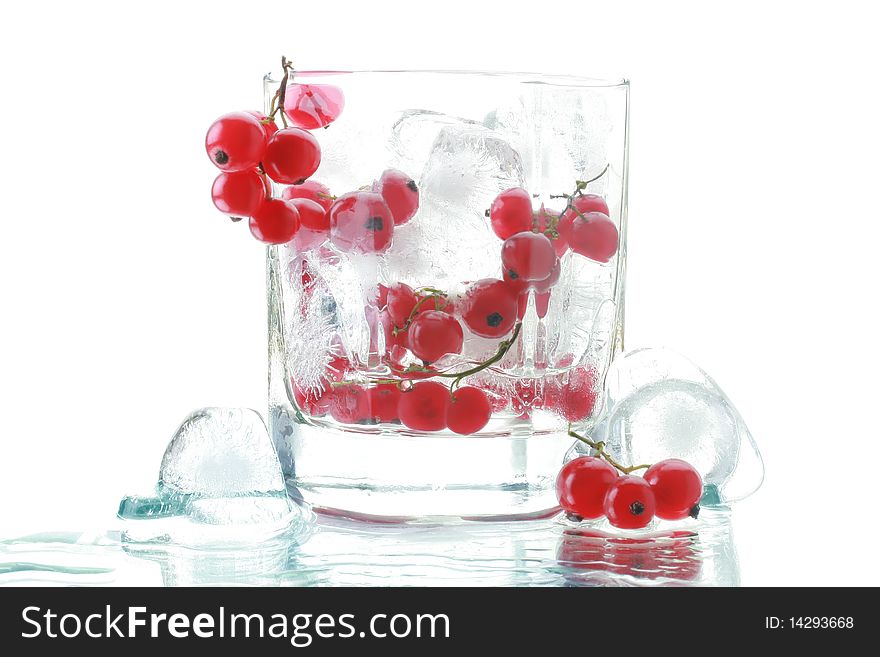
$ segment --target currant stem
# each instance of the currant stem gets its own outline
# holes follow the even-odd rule
[[[282,123],[285,128],[289,126],[283,109],[290,72],[293,71],[293,64],[284,56],[282,56],[282,65],[283,75],[278,88],[273,96],[270,105],[270,112],[266,120],[274,122],[276,114],[280,111]]]
[[[418,313],[422,305],[429,300],[434,300],[446,296],[443,292],[434,288],[420,288],[418,292],[426,292],[428,293],[418,299],[402,327],[395,327],[392,330],[392,335],[396,336],[400,333],[407,330]],[[436,309],[436,300],[435,307]]]
[[[620,464],[609,455],[605,450],[605,445],[604,441],[594,441],[575,432],[569,424],[568,435],[586,444],[596,451],[599,458],[603,458],[611,465],[624,474],[629,474],[638,470],[650,468],[651,466],[647,464],[628,466],[624,466]]]
[[[517,323],[510,338],[499,343],[498,349],[493,356],[472,368],[459,373],[438,373],[436,376],[453,379],[450,389],[451,393],[458,387],[463,379],[484,370],[503,359],[511,347],[518,338],[522,327],[522,323]]]

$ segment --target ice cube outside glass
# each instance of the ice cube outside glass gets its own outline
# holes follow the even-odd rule
[[[411,221],[395,229],[392,247],[382,254],[346,254],[329,243],[301,254],[289,245],[267,247],[269,326],[269,423],[291,494],[312,504],[316,511],[366,519],[531,519],[556,513],[555,478],[573,439],[567,436],[568,416],[579,430],[587,432],[601,408],[589,409],[589,395],[598,397],[609,362],[623,346],[626,247],[629,83],[537,74],[428,71],[297,72],[291,82],[336,85],[345,94],[345,110],[328,128],[313,131],[322,149],[322,165],[311,179],[323,183],[337,196],[369,186],[391,167],[410,175],[420,190],[420,209]],[[384,423],[365,418],[348,419],[324,408],[298,408],[296,390],[356,390],[354,405],[370,403],[369,389],[400,377],[399,368],[421,364],[410,352],[393,351],[378,323],[380,285],[440,289],[458,310],[471,283],[484,278],[502,279],[501,240],[493,233],[486,212],[497,194],[511,187],[524,187],[532,197],[533,209],[563,210],[568,200],[552,197],[573,192],[577,182],[605,173],[584,191],[604,197],[619,235],[619,249],[603,264],[569,251],[561,258],[561,277],[547,298],[532,292],[526,298],[519,336],[501,361],[461,382],[485,389],[494,401],[491,421],[474,435],[409,429],[394,418]],[[438,367],[451,372],[463,371],[495,354],[504,337],[491,339],[474,335],[465,324],[463,354],[444,358]],[[351,388],[325,379],[336,356],[344,356],[348,371],[334,375],[361,388]],[[267,106],[279,83],[267,76],[264,89]],[[388,363],[403,358],[396,372]]]

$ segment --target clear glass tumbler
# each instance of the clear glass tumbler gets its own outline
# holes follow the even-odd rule
[[[399,170],[418,194],[419,210],[407,223],[395,226],[391,245],[379,254],[340,249],[332,240],[303,252],[295,243],[268,248],[269,360],[270,425],[291,492],[322,512],[369,519],[529,519],[556,512],[555,477],[572,442],[567,432],[570,424],[589,432],[609,361],[622,346],[627,184],[628,83],[546,75],[424,71],[361,71],[353,72],[297,72],[292,82],[334,86],[344,93],[344,111],[327,129],[313,131],[322,149],[322,162],[314,177],[336,196],[371,187],[389,169]],[[508,265],[518,257],[514,247],[502,266],[502,244],[489,213],[498,194],[521,187],[531,214],[525,232],[544,233],[558,255],[555,285],[528,284]],[[445,341],[441,317],[439,338],[425,327],[419,349],[413,346],[416,321],[424,310],[452,315],[461,329],[461,352],[426,358],[424,354]],[[617,230],[617,250],[599,256],[588,212],[596,206],[574,200],[596,194]],[[426,394],[428,381],[445,386],[445,402]],[[485,426],[461,434],[444,427],[471,423]],[[473,407],[462,401],[464,388],[478,388]],[[267,105],[278,84],[268,77],[265,84]],[[505,285],[514,290],[514,310],[502,292]]]

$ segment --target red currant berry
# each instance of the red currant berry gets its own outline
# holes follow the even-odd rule
[[[619,238],[617,228],[607,215],[596,212],[592,212],[573,218],[569,236],[569,245],[574,252],[597,262],[608,262],[617,251]]]
[[[319,182],[313,180],[309,180],[300,184],[287,187],[281,192],[281,197],[286,200],[292,200],[298,198],[305,198],[316,202],[322,206],[325,210],[329,210],[333,203],[334,199],[328,187]]]
[[[696,518],[699,511],[699,501],[702,495],[702,480],[695,468],[683,460],[677,459],[668,459],[655,464],[645,472],[644,479],[652,487],[656,500],[656,515],[662,519],[673,520],[681,519],[690,516]]]
[[[591,368],[578,368],[569,372],[568,379],[562,388],[560,404],[561,415],[570,422],[575,422],[585,419],[591,415],[597,401],[596,380],[596,372]]]
[[[328,386],[323,386],[321,389],[315,390],[310,389],[305,391],[292,381],[292,388],[296,405],[299,410],[308,415],[315,417],[320,417],[326,414],[329,409],[332,397],[332,389]]]
[[[450,401],[450,393],[447,387],[439,383],[431,381],[424,381],[414,385],[411,390],[401,393],[398,407],[398,411],[401,422],[410,429],[426,431],[438,431],[446,428],[448,409]]]
[[[607,492],[611,486],[618,478],[617,470],[603,459],[589,456],[583,456],[574,459],[566,464],[559,473],[556,480],[556,493],[560,505],[565,512],[589,519],[600,518],[604,513],[604,504]]]
[[[212,198],[217,209],[226,214],[239,217],[250,217],[259,207],[267,197],[267,192],[264,178],[254,170],[236,172],[222,173],[217,176],[212,187]]]
[[[470,330],[476,335],[489,338],[499,338],[509,333],[513,327],[517,317],[517,297],[516,292],[510,289],[503,281],[495,279],[483,279],[472,284],[468,289],[461,303],[460,310],[462,318]]]
[[[409,327],[407,345],[416,357],[428,363],[434,362],[446,354],[461,354],[463,343],[463,330],[457,319],[451,315],[440,311],[431,310],[418,314]]]
[[[455,433],[463,435],[475,434],[486,426],[491,418],[492,406],[486,394],[478,388],[466,386],[456,390],[449,405],[447,421],[449,429]]]
[[[277,131],[268,141],[262,163],[267,175],[275,182],[285,184],[295,184],[302,183],[316,171],[321,161],[321,152],[317,141],[311,133],[298,128],[286,128]]]
[[[387,311],[395,326],[403,328],[408,320],[418,301],[418,297],[412,288],[408,285],[404,283],[397,283],[387,289],[386,303],[387,301]]]
[[[256,239],[268,244],[284,244],[293,239],[299,227],[300,221],[298,209],[289,202],[279,199],[267,199],[251,217],[249,223],[251,232]]]
[[[262,112],[253,110],[249,110],[244,112],[255,117],[261,123],[268,140],[278,129],[277,125],[274,120],[269,120],[267,115]]]
[[[346,252],[377,253],[386,251],[392,243],[394,223],[390,210],[380,195],[372,192],[354,192],[338,198],[330,209],[330,231],[332,243],[341,250]]]
[[[353,424],[364,421],[370,417],[370,405],[367,391],[363,386],[354,384],[340,386],[334,389],[329,409],[330,414],[338,423]]]
[[[505,240],[502,249],[501,257],[504,271],[508,274],[509,278],[515,280],[520,279],[531,282],[544,280],[550,275],[557,260],[556,253],[548,238],[542,234],[527,232],[521,232]]]
[[[575,197],[571,204],[579,213],[586,214],[592,212],[599,212],[604,214],[610,216],[609,208],[605,200],[601,196],[593,194],[580,194]],[[570,210],[567,212],[577,217],[577,213],[573,212]]]
[[[503,240],[507,239],[518,233],[531,230],[532,226],[532,211],[531,198],[526,190],[519,188],[511,188],[499,194],[494,200],[490,208],[489,214],[492,228],[496,235]]]
[[[551,242],[558,257],[562,257],[568,249],[568,244],[567,237],[559,230],[558,225],[561,218],[558,212],[546,209],[542,204],[541,209],[534,213],[533,224],[533,231],[545,235]]]
[[[542,280],[531,283],[530,287],[540,293],[548,292],[559,280],[561,273],[561,262],[558,257],[548,277]]]
[[[322,206],[315,202],[304,198],[298,198],[287,202],[298,209],[300,220],[300,227],[294,238],[294,248],[299,252],[303,252],[319,246],[329,238],[329,217],[327,212]]]
[[[284,104],[284,112],[294,125],[310,130],[325,127],[338,118],[344,108],[344,97],[341,89],[333,85],[292,83],[286,88]]]
[[[415,214],[419,206],[419,190],[414,180],[403,172],[393,169],[389,169],[382,173],[380,180],[373,184],[373,191],[380,194],[384,199],[390,210],[394,219],[395,225],[399,226],[408,222]]]
[[[398,407],[401,393],[397,385],[388,383],[390,384],[380,384],[368,390],[368,399],[371,419],[378,423],[388,423],[398,421]]]
[[[233,112],[220,117],[210,127],[206,136],[206,150],[214,165],[224,171],[239,171],[256,167],[263,157],[267,146],[267,137],[262,125],[255,117],[244,112]]]
[[[648,526],[655,514],[655,498],[651,488],[643,478],[636,476],[629,475],[620,477],[612,484],[607,493],[604,502],[604,511],[609,521],[613,526],[624,529],[636,529]]]

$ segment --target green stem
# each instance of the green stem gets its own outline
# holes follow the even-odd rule
[[[624,466],[620,464],[609,455],[605,450],[605,443],[602,441],[594,441],[575,432],[569,424],[568,435],[586,444],[596,451],[599,458],[603,458],[611,465],[624,474],[629,474],[637,470],[650,468],[650,464],[645,464],[630,466]]]
[[[486,369],[498,362],[502,360],[519,336],[522,327],[522,323],[517,323],[514,329],[512,336],[507,340],[502,341],[499,345],[498,349],[492,357],[469,369],[462,372],[454,373],[439,373],[435,376],[454,379],[449,389],[453,392],[463,379]]]

